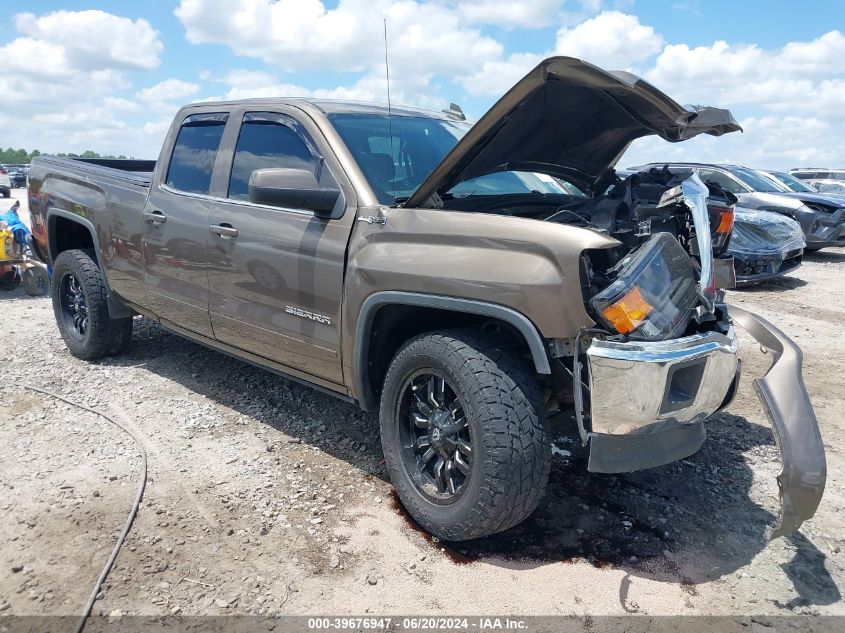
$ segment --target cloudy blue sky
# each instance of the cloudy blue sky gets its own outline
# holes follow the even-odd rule
[[[607,68],[632,70],[683,103],[698,103],[731,108],[746,133],[671,145],[646,138],[634,144],[620,164],[627,165],[647,160],[680,159],[736,162],[760,167],[785,168],[808,164],[845,167],[845,0],[787,2],[720,0],[185,0],[34,0],[15,4],[22,12],[4,10],[0,23],[0,145],[52,152],[90,150],[155,158],[166,128],[179,105],[200,100],[262,96],[319,96],[384,101],[383,19],[388,19],[393,101],[437,109],[457,101],[475,119],[541,58],[556,54],[580,57]]]

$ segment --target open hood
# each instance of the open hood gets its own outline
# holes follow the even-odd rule
[[[435,207],[439,196],[463,181],[498,171],[524,171],[544,173],[564,178],[586,191],[601,192],[606,186],[610,171],[632,141],[640,137],[655,134],[670,142],[682,141],[702,133],[716,136],[741,129],[728,110],[705,107],[685,108],[645,81],[625,71],[605,71],[580,59],[553,57],[542,62],[509,90],[472,128],[422,183],[404,205],[410,207]]]

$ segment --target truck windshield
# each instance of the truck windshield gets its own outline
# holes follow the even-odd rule
[[[381,204],[392,204],[398,199],[410,196],[470,128],[470,124],[458,121],[451,121],[434,117],[394,115],[391,122],[385,114],[335,113],[327,116],[355,159]]]

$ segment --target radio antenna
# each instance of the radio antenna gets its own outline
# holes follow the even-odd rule
[[[390,158],[391,162],[393,183],[395,188],[396,173],[396,169],[394,153],[394,141],[392,125],[392,111],[390,89],[390,75],[389,70],[388,45],[387,18],[383,18],[384,30],[385,71],[386,77],[387,98],[388,110],[388,119],[390,142]],[[395,190],[390,193],[395,194]]]

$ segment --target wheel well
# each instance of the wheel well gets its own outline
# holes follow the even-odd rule
[[[433,331],[456,328],[476,328],[499,335],[507,346],[517,350],[520,355],[524,355],[533,366],[530,348],[521,334],[507,322],[488,316],[422,306],[395,304],[380,307],[373,318],[367,352],[367,382],[372,394],[379,398],[388,366],[399,349],[405,342],[418,335]]]
[[[51,258],[55,259],[61,252],[74,249],[89,250],[95,251],[93,237],[89,229],[84,225],[69,218],[58,216],[51,219],[49,230],[50,242]]]

